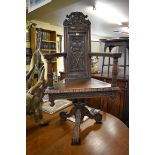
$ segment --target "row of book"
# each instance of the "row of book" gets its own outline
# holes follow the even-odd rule
[[[32,53],[31,48],[26,48],[26,65],[29,65],[31,61],[32,55]]]
[[[42,40],[45,40],[50,41],[51,39],[51,33],[49,32],[43,32]]]
[[[28,32],[26,32],[26,41],[30,41],[30,33]]]
[[[56,43],[50,42],[44,43],[46,42],[42,42],[42,44],[41,48],[44,49],[54,49],[55,51],[56,47]]]

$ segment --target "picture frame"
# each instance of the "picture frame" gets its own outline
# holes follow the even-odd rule
[[[53,0],[28,0],[28,13],[37,9],[38,8],[39,8],[48,3],[52,1]]]

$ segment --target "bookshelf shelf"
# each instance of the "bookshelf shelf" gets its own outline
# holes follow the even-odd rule
[[[44,52],[45,51],[52,52],[56,52],[56,49],[40,49]]]
[[[56,41],[43,40],[41,41],[43,42],[47,42],[52,43],[56,43]]]
[[[57,61],[52,61],[52,63],[57,63]]]

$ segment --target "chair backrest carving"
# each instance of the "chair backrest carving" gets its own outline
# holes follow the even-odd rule
[[[65,19],[63,24],[64,26],[64,52],[68,54],[67,55],[64,60],[65,70],[65,78],[69,80],[72,79],[86,78],[90,78],[91,76],[91,69],[90,67],[91,59],[89,55],[89,54],[91,50],[91,39],[90,26],[91,24],[89,20],[88,20],[86,15],[85,15],[81,12],[72,12],[71,14],[66,16],[68,18],[66,19]]]

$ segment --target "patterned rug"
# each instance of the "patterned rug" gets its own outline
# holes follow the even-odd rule
[[[44,96],[43,101],[44,102],[42,106],[42,110],[45,112],[49,113],[50,114],[54,114],[54,113],[63,109],[71,105],[72,105],[72,101],[70,101],[66,99],[59,99],[54,101],[55,105],[52,107],[51,108],[50,103],[48,97],[49,96]]]

